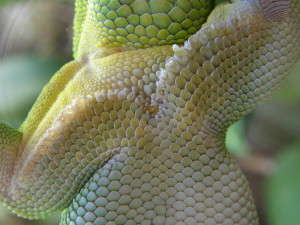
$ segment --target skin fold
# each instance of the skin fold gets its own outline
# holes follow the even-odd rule
[[[215,7],[214,1],[178,0],[171,1],[163,0],[76,0],[74,27],[74,60],[61,68],[44,88],[24,123],[18,130],[0,121],[0,202],[19,216],[32,219],[43,218],[58,211],[63,211],[61,224],[97,224],[143,224],[189,224],[259,224],[255,207],[246,179],[235,161],[226,149],[224,140],[228,127],[251,111],[277,89],[300,57],[300,2],[296,0],[275,1],[243,0],[224,2]]]

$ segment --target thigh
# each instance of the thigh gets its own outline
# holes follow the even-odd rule
[[[174,149],[156,149],[156,155],[153,151],[149,152],[134,147],[124,149],[107,162],[104,166],[97,171],[76,197],[63,215],[62,224],[88,224],[93,225],[112,224],[178,224],[258,224],[255,208],[247,182],[235,162],[226,151],[212,148],[203,153],[198,149],[183,154],[184,148],[177,149],[181,154],[174,153]]]

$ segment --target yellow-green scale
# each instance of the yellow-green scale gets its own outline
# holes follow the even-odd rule
[[[140,48],[148,47],[158,45],[179,44],[183,44],[186,39],[199,30],[214,6],[213,1],[193,0],[175,0],[171,1],[165,0],[138,0],[134,1],[114,0],[94,0],[89,3],[90,19],[97,27],[97,39],[101,38],[101,43],[98,43],[98,47],[109,44],[113,46],[123,44],[131,47]]]

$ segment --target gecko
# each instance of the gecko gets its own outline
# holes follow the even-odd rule
[[[44,218],[56,212],[62,212],[61,225],[139,224],[144,225],[244,224],[259,224],[253,198],[246,179],[235,160],[226,149],[225,140],[227,128],[246,115],[278,89],[300,57],[300,0],[232,0],[217,4],[211,0],[75,0],[75,9],[73,51],[75,59],[63,66],[44,88],[21,127],[17,129],[0,121],[0,202],[18,216],[31,219]]]

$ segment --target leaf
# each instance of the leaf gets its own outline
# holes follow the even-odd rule
[[[7,2],[20,1],[18,0],[0,0],[0,5],[5,3]]]
[[[0,63],[0,119],[5,121],[16,127],[20,125],[25,118],[35,100],[45,84],[46,84],[54,73],[60,68],[63,63],[58,61],[42,59],[36,56],[19,56],[3,60]]]
[[[265,206],[269,220],[269,223],[273,225],[293,225],[300,224],[300,193],[299,195],[300,187],[300,143],[284,150],[280,155],[278,159],[278,167],[274,174],[269,177],[266,181],[265,185],[266,207]]]
[[[248,153],[249,147],[246,140],[244,129],[244,120],[240,120],[231,126],[228,130],[226,136],[226,144],[228,151],[235,155],[245,155]]]
[[[297,64],[296,64],[294,68],[291,72],[289,76],[282,86],[280,90],[274,97],[278,100],[283,102],[287,102],[292,104],[296,104],[299,103],[300,95],[299,87],[300,79],[300,75],[299,77],[300,71],[300,59]]]

